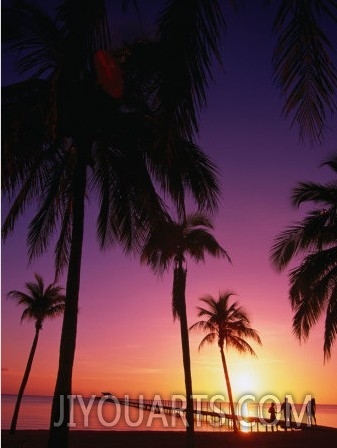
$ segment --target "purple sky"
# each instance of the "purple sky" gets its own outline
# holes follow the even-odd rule
[[[259,330],[264,346],[257,349],[258,359],[242,358],[229,353],[229,370],[238,375],[241,366],[252,373],[248,392],[281,394],[292,393],[300,400],[307,393],[314,393],[320,402],[337,403],[337,391],[325,387],[334,381],[337,364],[336,351],[328,364],[323,365],[323,337],[321,323],[313,332],[308,343],[300,345],[292,335],[290,306],[287,297],[287,273],[277,274],[269,264],[269,252],[276,234],[304,215],[290,206],[290,190],[298,181],[306,180],[326,182],[330,175],[328,168],[319,168],[320,163],[337,150],[336,119],[330,121],[325,143],[317,148],[298,144],[298,130],[281,117],[282,104],[279,93],[273,84],[271,60],[273,41],[271,34],[272,12],[248,3],[240,13],[228,12],[228,29],[224,41],[223,56],[224,68],[215,67],[215,82],[209,85],[207,110],[201,113],[199,144],[217,165],[221,174],[222,196],[219,214],[214,219],[216,237],[232,258],[232,266],[223,261],[207,259],[206,265],[188,264],[187,297],[189,323],[196,321],[195,307],[203,294],[218,295],[219,290],[234,290],[237,294],[236,299],[248,310],[254,328]],[[159,280],[135,258],[125,257],[117,247],[100,254],[95,237],[95,216],[88,207],[85,234],[77,347],[74,376],[74,392],[97,393],[108,388],[123,393],[177,393],[183,391],[182,363],[178,324],[171,321],[171,273]],[[23,218],[15,232],[2,247],[2,346],[3,392],[16,393],[33,337],[34,326],[25,323],[20,326],[20,311],[4,297],[10,289],[22,289],[25,282],[32,280],[34,271],[40,273],[48,284],[52,279],[52,251],[27,268],[25,236],[28,219]],[[37,351],[27,393],[51,394],[54,386],[61,321],[46,323]],[[225,391],[216,347],[196,351],[202,335],[191,335],[192,372],[196,391]]]

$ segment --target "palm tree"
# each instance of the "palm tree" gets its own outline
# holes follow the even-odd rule
[[[209,230],[213,228],[209,219],[201,213],[194,213],[177,223],[170,218],[159,224],[149,236],[143,247],[141,255],[141,262],[146,263],[158,274],[162,274],[172,266],[173,272],[172,307],[173,317],[179,318],[185,380],[186,398],[187,446],[193,446],[194,423],[192,389],[192,383],[190,359],[188,327],[187,318],[185,293],[187,269],[186,264],[186,254],[197,262],[204,261],[206,252],[215,257],[224,257],[229,261],[229,257],[226,252],[218,243]]]
[[[3,44],[19,54],[19,73],[29,75],[28,79],[3,89],[3,141],[2,148],[3,192],[15,198],[3,230],[4,237],[13,230],[18,217],[29,203],[42,202],[30,229],[30,259],[44,251],[57,224],[61,228],[56,250],[56,273],[67,267],[66,305],[60,348],[60,357],[51,422],[51,432],[64,435],[53,446],[67,446],[68,426],[54,427],[53,422],[59,415],[59,395],[71,395],[71,380],[76,341],[77,315],[82,253],[85,199],[90,197],[89,189],[95,193],[94,199],[99,205],[98,229],[101,245],[120,241],[127,250],[137,246],[160,218],[163,206],[150,177],[174,200],[183,216],[185,190],[190,189],[199,207],[213,211],[217,201],[208,202],[217,188],[213,167],[194,143],[194,136],[198,129],[198,111],[206,105],[206,88],[211,75],[211,65],[214,57],[220,61],[219,42],[225,25],[221,9],[217,1],[209,0],[190,1],[170,0],[159,18],[156,39],[144,46],[142,41],[113,52],[114,60],[122,68],[123,84],[118,94],[112,97],[96,74],[95,55],[112,49],[112,40],[103,0],[86,2],[63,0],[58,8],[55,21],[38,8],[22,0],[15,0],[4,12]],[[69,417],[66,405],[65,420]],[[176,64],[172,65],[172,53]]]
[[[311,182],[302,182],[292,191],[292,203],[296,206],[309,203],[314,206],[313,210],[307,212],[305,217],[300,221],[289,227],[277,236],[271,250],[271,260],[274,266],[280,271],[285,269],[293,259],[303,256],[302,260],[298,266],[290,270],[289,277],[290,282],[289,297],[294,314],[293,321],[293,330],[299,341],[308,339],[311,330],[325,311],[324,356],[325,361],[331,357],[331,350],[337,334],[337,289],[336,285],[337,267],[337,181],[332,181],[325,184],[319,184]],[[321,165],[327,165],[336,175],[337,171],[337,156],[335,155]]]
[[[8,298],[15,300],[18,305],[25,307],[21,317],[21,322],[24,320],[35,320],[35,335],[22,381],[20,387],[13,415],[10,430],[11,435],[15,433],[21,403],[25,388],[27,384],[29,377],[38,341],[40,330],[45,319],[52,319],[61,315],[64,311],[64,304],[65,296],[61,293],[63,288],[52,283],[45,288],[41,275],[35,274],[36,282],[27,282],[25,285],[28,292],[22,292],[17,290],[13,290],[8,293]]]
[[[207,307],[197,307],[199,317],[205,318],[190,326],[190,330],[199,330],[206,334],[199,346],[199,351],[206,343],[211,344],[217,341],[220,351],[221,357],[226,383],[233,420],[233,428],[236,433],[238,430],[230,381],[224,349],[234,348],[240,353],[247,353],[256,356],[255,352],[251,346],[246,341],[247,338],[251,339],[261,345],[261,340],[256,330],[251,327],[248,317],[244,309],[236,302],[230,303],[230,299],[234,292],[227,291],[219,294],[218,300],[209,295],[205,296],[200,299]]]
[[[191,46],[183,48],[189,55],[180,59],[188,73],[184,87],[175,105],[171,100],[175,86],[164,72],[169,64],[162,50],[165,39],[149,44],[160,57],[154,66],[155,58],[138,58],[149,54],[140,43],[112,52],[112,41],[103,0],[85,2],[64,0],[58,8],[55,20],[33,5],[20,0],[4,11],[5,30],[2,41],[13,51],[19,52],[19,70],[29,78],[3,89],[3,110],[5,118],[3,125],[3,192],[11,199],[11,207],[3,225],[3,237],[8,236],[28,204],[38,204],[37,212],[30,225],[28,239],[30,260],[45,251],[55,230],[60,229],[55,251],[56,278],[67,267],[66,301],[60,345],[59,364],[52,409],[49,447],[67,447],[69,412],[67,399],[64,408],[64,423],[58,427],[53,424],[60,416],[60,396],[71,395],[71,382],[76,343],[77,320],[86,199],[92,197],[99,208],[97,231],[101,246],[120,242],[127,251],[138,247],[147,234],[164,214],[164,205],[157,190],[167,194],[183,214],[186,189],[191,194],[199,208],[213,211],[217,205],[218,189],[215,167],[190,138],[196,128],[196,105],[204,106],[204,91],[210,71],[210,62],[218,44],[218,28],[212,29],[212,21],[218,23],[217,14],[213,15],[214,20],[208,21],[202,5],[196,5],[195,21],[205,24],[195,34],[195,28],[189,30]],[[122,68],[123,80],[115,97],[100,76],[102,67],[97,67],[101,53],[109,62],[113,61]],[[174,127],[177,120],[165,120],[179,115],[179,127]],[[183,92],[191,101],[184,101]]]

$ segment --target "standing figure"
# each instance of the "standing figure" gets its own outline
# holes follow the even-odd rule
[[[310,426],[314,424],[317,425],[316,416],[316,403],[315,398],[312,398],[307,404],[306,408],[307,418],[307,422],[308,426]]]
[[[272,402],[268,410],[268,411],[270,415],[270,420],[269,418],[270,423],[274,423],[276,419],[276,413],[275,404],[276,403]]]
[[[317,425],[316,414],[316,403],[315,398],[312,398],[311,401],[311,412],[312,418],[315,424],[316,425]]]
[[[291,429],[292,423],[292,407],[288,400],[287,396],[281,406],[281,413],[282,411],[284,416],[285,428],[286,428],[290,427]]]

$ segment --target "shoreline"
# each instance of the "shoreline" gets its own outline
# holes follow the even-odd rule
[[[222,448],[226,445],[231,448],[276,448],[297,448],[302,445],[308,448],[317,448],[318,444],[327,447],[337,446],[337,428],[319,427],[306,430],[301,430],[270,432],[241,432],[236,434],[232,432],[195,432],[195,448]],[[185,431],[120,431],[116,430],[106,431],[74,430],[69,432],[69,448],[109,448],[113,447],[120,448],[171,448],[185,448]],[[6,448],[43,448],[47,446],[48,430],[17,430],[14,435],[10,435],[8,430],[1,430],[1,447]]]

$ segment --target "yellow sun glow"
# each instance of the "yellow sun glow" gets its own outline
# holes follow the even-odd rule
[[[258,386],[258,382],[256,376],[251,372],[238,372],[232,376],[232,381],[231,379],[233,394],[235,397],[240,398],[242,395],[256,393]]]

